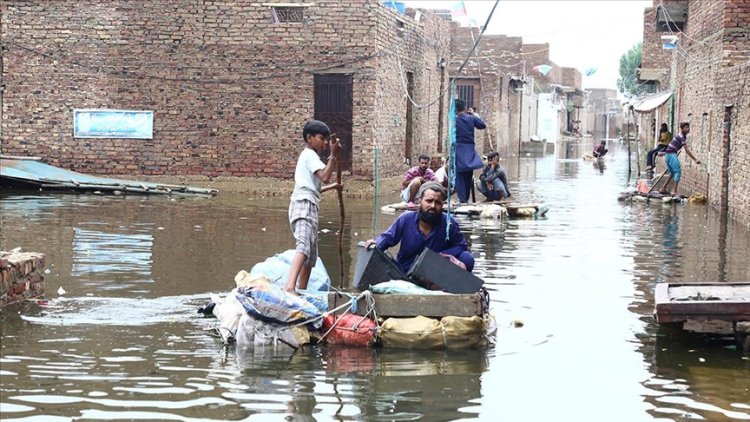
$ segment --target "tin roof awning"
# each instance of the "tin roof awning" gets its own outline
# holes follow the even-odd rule
[[[648,113],[652,111],[663,104],[670,99],[674,92],[670,91],[665,91],[654,94],[649,95],[638,99],[633,102],[633,110],[640,113]]]
[[[165,194],[182,194],[215,195],[219,192],[214,189],[208,189],[189,186],[164,184],[141,181],[109,178],[79,173],[42,163],[38,157],[29,158],[0,155],[0,185],[6,185],[33,186],[42,190],[73,191],[94,191],[114,193],[118,191],[122,193]]]

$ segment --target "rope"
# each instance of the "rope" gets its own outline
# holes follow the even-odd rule
[[[352,302],[348,301],[343,304],[325,313],[320,315],[309,319],[290,326],[293,327],[298,327],[304,325],[323,319],[327,314],[334,313],[348,306],[351,307],[351,303]],[[364,292],[357,296],[357,301],[361,298]],[[347,295],[351,298],[352,296],[347,294],[344,292],[339,292],[339,293]]]
[[[352,300],[348,302],[349,306],[346,311],[342,312],[345,314],[351,310],[358,300],[364,298],[367,304],[367,312],[354,324],[349,328],[344,329],[353,332],[358,332],[359,325],[372,313],[375,314],[374,299],[370,291],[367,290],[360,293],[355,299],[352,295]],[[329,334],[335,329],[343,318],[336,318],[335,312],[339,309],[327,312],[329,313],[334,312],[334,322],[330,328],[318,339],[318,343],[321,343],[326,337]],[[380,327],[375,317],[375,322],[378,329]],[[341,308],[345,307],[343,304]]]

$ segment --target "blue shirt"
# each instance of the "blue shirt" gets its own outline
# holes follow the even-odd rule
[[[449,218],[446,214],[442,214],[439,224],[435,225],[429,235],[425,236],[419,229],[419,216],[417,210],[401,214],[388,229],[375,239],[376,245],[382,252],[400,243],[400,249],[396,258],[397,263],[404,273],[408,272],[416,258],[426,247],[436,252],[448,254],[458,258],[462,252],[468,251],[468,245],[455,219],[450,216],[450,226],[449,237],[446,242],[446,226]]]
[[[469,171],[483,167],[482,161],[475,150],[474,129],[486,129],[486,124],[482,119],[475,115],[464,113],[456,116],[455,122],[456,136],[456,171],[461,172]]]

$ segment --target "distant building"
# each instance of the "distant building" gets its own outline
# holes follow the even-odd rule
[[[622,133],[621,127],[623,122],[622,107],[617,95],[617,90],[613,89],[608,89],[597,88],[586,90],[586,104],[583,112],[584,132],[592,135],[595,139],[616,138],[620,137]]]

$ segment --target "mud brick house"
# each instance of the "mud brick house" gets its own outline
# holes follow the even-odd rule
[[[374,0],[342,0],[266,2],[193,0],[130,1],[126,0],[2,1],[2,141],[2,154],[42,156],[47,163],[70,169],[99,174],[241,176],[293,177],[293,165],[303,144],[300,128],[312,116],[327,121],[343,142],[343,163],[354,177],[369,179],[373,174],[375,146],[379,149],[381,176],[401,174],[407,162],[421,153],[436,154],[440,147],[439,130],[447,125],[440,107],[446,107],[448,94],[441,95],[449,74],[452,23],[428,11],[409,10],[405,15]],[[152,139],[83,138],[73,137],[73,111],[80,109],[151,110],[154,114]],[[406,92],[419,106],[435,100],[432,107],[417,107],[407,100]]]
[[[617,96],[617,90],[613,89],[596,88],[585,91],[587,95],[585,109],[583,113],[584,131],[592,134],[595,139],[599,140],[607,138],[616,138],[624,133],[617,134],[623,124],[622,107]]]
[[[691,122],[691,131],[688,140],[691,149],[704,164],[698,165],[688,159],[683,159],[683,187],[688,191],[697,191],[706,194],[710,203],[750,227],[750,142],[750,36],[750,0],[655,0],[652,7],[644,12],[644,50],[640,78],[658,84],[659,88],[673,90],[673,107],[669,111],[676,131],[679,121]],[[662,35],[676,40],[676,46],[665,53],[658,50]]]

